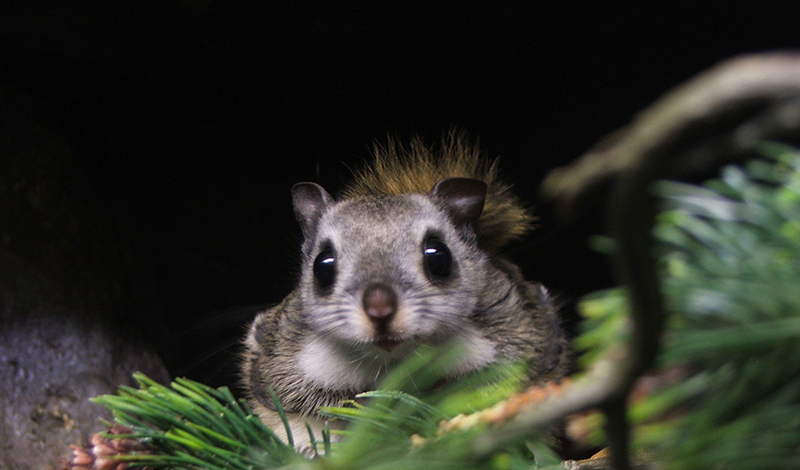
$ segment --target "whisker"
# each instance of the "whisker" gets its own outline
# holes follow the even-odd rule
[[[369,352],[365,352],[362,356],[356,358],[348,362],[352,364],[358,361],[358,365],[355,367],[357,368],[364,362],[369,355]]]
[[[413,376],[409,376],[409,380],[414,388],[415,391],[419,393],[420,391],[419,387],[416,384],[414,380]]]
[[[211,382],[211,379],[223,373],[230,374],[230,360],[218,361],[214,361],[216,357],[223,353],[235,348],[239,348],[241,344],[241,340],[237,337],[220,343],[214,348],[210,350],[204,349],[205,353],[196,358],[190,363],[183,366],[179,369],[175,371],[175,375],[180,376],[193,375],[191,371],[200,371],[205,380],[202,382],[207,383]],[[218,363],[209,370],[207,364],[213,361]],[[235,354],[231,351],[231,355]],[[199,368],[203,366],[202,370]]]
[[[176,341],[181,340],[188,336],[194,336],[198,333],[207,331],[219,326],[224,326],[247,323],[260,313],[268,310],[271,306],[258,305],[242,308],[214,311],[207,313],[202,320],[195,322],[171,336],[171,340]]]

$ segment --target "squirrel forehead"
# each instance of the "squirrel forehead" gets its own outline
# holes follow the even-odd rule
[[[317,238],[362,239],[366,237],[381,237],[393,239],[407,238],[413,233],[436,228],[445,231],[450,224],[447,215],[426,196],[419,194],[405,194],[401,195],[387,195],[358,197],[335,203],[321,217]]]

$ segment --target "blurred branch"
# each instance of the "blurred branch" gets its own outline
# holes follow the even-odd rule
[[[614,256],[615,270],[619,282],[628,288],[631,307],[631,342],[611,360],[596,363],[583,380],[577,381],[560,395],[524,413],[490,439],[496,443],[514,435],[516,430],[547,425],[570,413],[598,407],[606,413],[612,462],[617,469],[629,469],[627,450],[628,430],[625,418],[627,396],[635,379],[648,368],[657,353],[665,317],[655,264],[652,254],[653,240],[651,234],[655,211],[653,198],[648,195],[649,188],[656,179],[680,177],[717,168],[726,163],[739,160],[751,153],[758,142],[797,136],[800,130],[800,55],[794,52],[741,57],[722,63],[669,93],[639,115],[630,125],[607,138],[570,166],[554,170],[544,181],[541,190],[545,198],[556,201],[560,217],[568,218],[604,188],[611,186],[608,229],[619,244]],[[492,443],[481,441],[480,446],[488,449]]]

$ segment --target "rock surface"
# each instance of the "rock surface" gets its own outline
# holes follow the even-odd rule
[[[69,147],[48,122],[47,106],[12,90],[0,88],[0,468],[11,470],[39,470],[58,467],[70,454],[68,445],[86,443],[92,433],[104,428],[101,418],[110,418],[103,408],[88,401],[90,397],[114,392],[120,385],[130,383],[132,372],[139,370],[162,382],[169,379],[160,359],[137,331],[145,317],[136,311],[153,312],[157,307],[141,280],[146,278],[143,265],[127,245],[123,232],[91,192],[74,165]]]

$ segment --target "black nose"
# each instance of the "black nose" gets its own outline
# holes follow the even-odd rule
[[[397,310],[397,297],[394,291],[390,287],[380,284],[374,284],[369,286],[364,290],[363,297],[363,306],[365,312],[372,322],[379,326],[385,327],[390,322]]]

